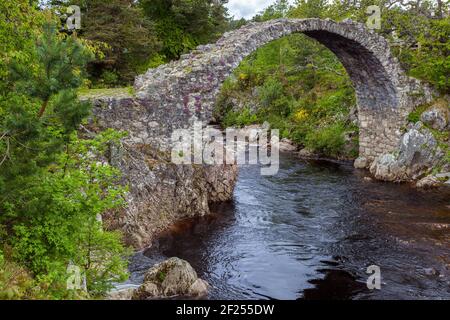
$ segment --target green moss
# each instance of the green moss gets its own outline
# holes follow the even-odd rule
[[[166,276],[166,273],[162,271],[159,271],[157,275],[158,281],[160,281],[161,283],[165,280]]]
[[[429,107],[429,104],[425,104],[427,105],[422,105],[417,107],[409,114],[407,119],[409,122],[416,123],[419,121],[420,121],[420,117],[423,112]]]

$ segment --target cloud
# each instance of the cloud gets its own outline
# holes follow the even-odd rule
[[[274,0],[229,0],[227,6],[229,9],[230,16],[234,16],[237,19],[243,18],[250,19],[258,13],[276,1]]]

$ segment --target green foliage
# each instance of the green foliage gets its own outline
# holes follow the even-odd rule
[[[83,83],[83,71],[91,55],[74,36],[59,35],[54,25],[46,25],[30,51],[34,68],[30,69],[18,59],[11,62],[8,80],[16,90],[0,94],[0,226],[1,234],[0,245],[11,247],[10,263],[2,263],[0,284],[6,288],[1,288],[0,293],[6,292],[7,297],[24,296],[30,295],[36,298],[71,298],[79,295],[66,289],[66,282],[68,275],[66,271],[69,262],[79,266],[86,276],[89,294],[96,296],[107,290],[111,282],[125,278],[126,253],[119,234],[103,230],[96,218],[106,211],[121,207],[124,203],[123,196],[126,189],[119,184],[120,175],[118,170],[98,161],[103,159],[109,145],[117,142],[123,135],[110,130],[85,140],[78,136],[77,130],[90,111],[91,105],[86,102],[80,102],[77,96],[78,87]],[[24,271],[23,281],[8,272],[17,262]],[[38,288],[38,292],[28,293],[28,278]],[[18,285],[3,284],[11,280]]]
[[[31,298],[35,296],[36,289],[34,289],[35,284],[30,274],[22,267],[11,261],[4,253],[0,248],[0,300],[15,299],[22,299]]]
[[[268,108],[273,105],[276,101],[282,98],[284,94],[283,90],[283,86],[280,82],[275,79],[269,77],[262,87],[259,93],[259,96],[261,104],[263,108]]]
[[[409,63],[411,64],[410,69],[411,75],[421,79],[423,79],[435,85],[437,89],[441,90],[443,92],[450,92],[450,21],[450,18],[434,21],[430,21],[428,32],[419,34],[418,41],[421,48],[411,53]]]
[[[267,21],[272,19],[276,19],[286,17],[288,13],[290,8],[291,8],[288,0],[277,0],[276,2],[268,7],[263,11],[257,15],[252,19],[255,21]]]
[[[162,271],[159,271],[157,275],[157,277],[161,284],[165,279],[166,277],[166,273]]]
[[[158,37],[163,44],[163,48],[161,52],[167,59],[172,59],[177,58],[182,54],[200,44],[204,44],[215,41],[228,27],[227,9],[224,6],[225,1],[202,0],[141,0],[140,3],[147,17],[156,23],[156,28]]]
[[[328,3],[328,1],[324,0],[298,0],[295,7],[289,12],[289,17],[302,18],[321,18],[330,17],[330,9]],[[347,8],[349,7],[347,4]]]
[[[257,123],[258,121],[257,115],[251,112],[250,108],[245,108],[239,112],[235,112],[231,110],[227,113],[226,114],[223,120],[223,124],[228,127],[231,126],[236,126],[241,127],[252,124]]]
[[[346,129],[342,123],[337,123],[321,128],[317,128],[314,132],[310,132],[306,135],[305,140],[305,145],[308,149],[313,150],[317,152],[335,157],[339,156],[342,152],[345,142],[344,138],[344,134]]]
[[[32,50],[33,42],[41,27],[45,20],[45,14],[37,10],[34,4],[30,4],[30,0],[10,0],[10,1],[0,1],[0,42],[1,46],[0,59],[0,86],[0,92],[6,90],[11,90],[10,86],[10,82],[6,81],[9,73],[9,65],[12,59],[19,61],[30,69],[34,69],[32,57]]]
[[[165,63],[166,62],[166,58],[164,55],[160,54],[155,54],[144,64],[138,69],[143,73],[146,71],[151,68],[155,68]]]
[[[89,68],[90,78],[95,86],[116,86],[130,83],[141,70],[141,66],[147,62],[150,57],[158,54],[160,43],[156,36],[155,26],[149,19],[145,17],[142,10],[134,0],[66,0],[64,6],[74,4],[80,6],[82,13],[82,27],[79,36],[97,45],[100,49],[95,60],[90,63]],[[110,79],[113,72],[119,79]]]
[[[100,87],[104,85],[107,87],[114,87],[118,85],[119,83],[119,76],[116,72],[108,70],[105,70],[102,74],[100,79],[98,80],[97,87]]]
[[[326,8],[326,16],[338,20],[348,18],[365,23],[368,16],[366,12],[367,7],[371,5],[378,5],[381,9],[381,30],[376,31],[390,40],[393,51],[398,57],[402,65],[410,75],[426,81],[430,83],[443,93],[450,92],[450,57],[450,45],[448,40],[450,36],[450,17],[446,13],[449,9],[449,3],[441,0],[437,1],[430,0],[420,1],[411,1],[406,4],[400,1],[375,0],[362,0],[353,5],[349,5],[348,2],[336,0]],[[311,0],[307,3],[319,2],[322,0]]]
[[[419,121],[420,121],[420,117],[423,112],[427,109],[428,105],[423,105],[418,107],[408,115],[407,119],[409,122],[416,123]]]
[[[241,63],[232,77],[224,83],[216,108],[216,116],[221,119],[224,126],[242,126],[255,123],[269,122],[273,128],[279,129],[282,138],[289,138],[301,145],[306,146],[326,156],[341,157],[353,157],[357,156],[357,128],[348,120],[349,110],[356,105],[354,91],[343,67],[332,53],[316,42],[302,35],[293,35],[272,42],[258,50]],[[257,112],[251,113],[249,108],[235,109],[233,101],[238,101],[242,105],[256,105]],[[349,141],[344,140],[344,135],[354,133],[356,138]]]

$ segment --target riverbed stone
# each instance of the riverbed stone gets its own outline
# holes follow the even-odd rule
[[[134,287],[130,287],[121,289],[113,290],[108,293],[106,297],[106,300],[131,300],[135,293],[138,288],[139,287]]]
[[[307,159],[317,157],[317,155],[311,150],[307,148],[303,148],[298,152],[298,156],[301,158]]]
[[[208,285],[206,281],[198,278],[197,274],[190,264],[187,261],[174,257],[155,265],[146,272],[143,283],[135,293],[133,299],[166,298],[178,296],[187,296],[196,297],[206,295],[208,290]]]
[[[442,183],[436,176],[432,175],[429,175],[421,179],[416,183],[416,187],[419,188],[425,188],[423,189],[429,188],[433,188],[442,185]]]
[[[365,169],[369,165],[369,161],[366,157],[362,156],[359,156],[354,162],[354,167],[357,169]]]
[[[297,150],[297,148],[294,143],[290,140],[286,138],[284,138],[279,141],[279,151],[282,152],[293,152]]]

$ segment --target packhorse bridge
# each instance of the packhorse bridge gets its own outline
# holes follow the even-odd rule
[[[279,19],[261,23],[251,23],[238,30],[227,33],[215,44],[200,46],[189,54],[182,56],[180,60],[148,70],[145,74],[137,77],[134,85],[135,97],[104,98],[102,102],[103,107],[94,108],[94,113],[102,127],[108,127],[130,131],[130,143],[141,144],[152,144],[163,150],[169,148],[171,132],[179,128],[188,128],[196,121],[200,120],[207,124],[213,121],[213,109],[222,84],[245,57],[260,47],[269,42],[294,33],[302,33],[317,40],[331,50],[340,60],[350,76],[356,93],[360,132],[360,155],[370,160],[383,153],[392,151],[398,143],[401,133],[401,128],[405,125],[407,116],[416,105],[427,102],[431,99],[430,90],[420,84],[418,80],[408,77],[392,54],[387,40],[376,33],[365,28],[363,24],[350,21],[336,22],[331,20],[311,19]]]

